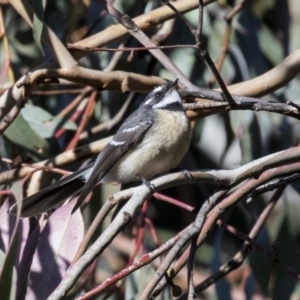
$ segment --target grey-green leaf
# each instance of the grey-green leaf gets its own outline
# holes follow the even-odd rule
[[[40,136],[44,138],[51,138],[57,130],[57,129],[62,127],[68,130],[76,130],[77,126],[74,122],[69,120],[65,121],[59,116],[53,116],[48,112],[40,107],[27,104],[22,110],[21,113],[23,117],[27,122],[32,129]]]
[[[44,12],[46,4],[46,0],[34,0],[33,3],[34,3],[33,10],[34,8],[33,25],[33,36],[36,44],[38,48],[42,53],[44,56],[44,53],[41,41],[42,39],[42,35],[44,19]]]
[[[5,137],[6,137],[14,143],[28,150],[29,150],[30,154],[34,155],[34,157],[39,158],[44,158],[50,156],[50,150],[49,143],[32,129],[24,118],[22,114],[19,114],[17,118],[13,122],[4,133]]]

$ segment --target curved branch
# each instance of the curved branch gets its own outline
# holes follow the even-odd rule
[[[262,175],[257,179],[249,180],[252,182],[251,189],[255,188],[259,184],[264,182],[268,179],[286,172],[294,172],[300,169],[300,162],[295,164],[269,170],[269,168],[299,161],[300,155],[299,146],[298,147],[270,155],[252,162],[234,170],[230,170],[201,172],[191,172],[191,179],[187,179],[183,172],[166,175],[151,181],[152,186],[158,191],[176,185],[186,183],[203,181],[218,184],[226,184],[230,185],[239,183],[250,176],[257,176]],[[51,300],[61,299],[61,296],[66,294],[89,264],[101,253],[117,234],[127,224],[124,220],[124,214],[132,218],[135,212],[150,195],[150,191],[144,184],[135,188],[130,189],[130,192],[124,191],[128,197],[132,193],[130,200],[122,207],[116,217],[95,242],[84,254],[68,271],[68,275],[64,277],[60,284],[48,299]],[[241,193],[245,193],[245,190],[238,189],[236,192],[229,196],[224,205],[221,210],[217,207],[218,217],[228,207],[232,205],[239,200]],[[163,272],[156,275],[158,279],[164,276],[166,265],[172,262],[177,253],[176,250],[171,250],[167,257],[166,264],[162,264],[159,270]],[[198,233],[201,224],[192,228],[193,233],[184,235],[179,239],[177,243],[187,243],[186,239]],[[117,193],[118,197],[122,197],[122,192]],[[249,189],[249,184],[246,182],[245,187]],[[205,237],[206,230],[201,232]],[[110,197],[110,201],[117,200]],[[196,220],[198,224],[200,220]],[[151,285],[153,288],[153,280]]]
[[[113,137],[108,137],[92,143],[73,149],[60,154],[54,157],[40,162],[35,164],[35,166],[54,166],[61,167],[69,164],[73,162],[81,159],[85,159],[95,155],[99,154],[106,145]],[[9,183],[17,180],[23,178],[31,173],[35,168],[25,166],[25,167],[18,168],[4,172],[0,174],[0,183]],[[51,171],[51,169],[48,170]]]
[[[28,74],[25,78],[20,79],[17,84],[17,87],[21,87],[27,85],[33,85],[36,83],[41,83],[47,79],[51,79],[55,80],[59,79],[65,79],[84,85],[88,85],[103,90],[108,90],[121,91],[124,93],[132,91],[144,93],[149,91],[154,87],[162,84],[167,81],[157,76],[147,76],[125,71],[116,71],[106,72],[98,70],[89,69],[77,66],[76,67],[64,69],[40,69]]]

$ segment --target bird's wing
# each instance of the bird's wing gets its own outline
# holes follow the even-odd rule
[[[126,120],[117,132],[113,139],[103,150],[99,155],[96,160],[90,174],[89,175],[86,183],[82,191],[72,212],[74,212],[82,203],[86,197],[92,190],[95,186],[108,172],[113,166],[131,147],[139,142],[143,137],[147,131],[152,125],[153,121],[151,118],[146,118],[146,120],[142,120],[139,118],[137,118],[138,115],[134,113]]]

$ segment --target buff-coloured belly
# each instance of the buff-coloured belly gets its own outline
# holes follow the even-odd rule
[[[176,167],[181,160],[188,149],[191,137],[191,130],[189,122],[186,116],[179,112],[166,112],[163,110],[158,110],[158,118],[155,123],[146,134],[142,142],[128,151],[120,161],[116,163],[110,172],[100,181],[104,183],[109,182],[119,182],[124,183],[138,180],[137,179],[137,175],[146,179],[151,179],[157,175],[164,173]],[[159,128],[156,124],[160,124]]]

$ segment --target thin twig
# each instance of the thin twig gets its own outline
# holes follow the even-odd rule
[[[84,87],[86,88],[81,89],[80,94],[77,96],[75,98],[72,102],[61,111],[59,112],[58,116],[60,117],[64,117],[68,114],[86,97],[93,91],[93,88],[89,87]]]
[[[195,37],[195,30],[186,18],[181,13],[173,4],[168,1],[170,0],[162,0],[162,2],[173,10],[177,16],[179,16],[189,29],[193,36]]]
[[[285,186],[290,183],[300,180],[300,173],[296,173],[289,176],[277,179],[274,181],[267,183],[264,185],[260,186],[251,192],[247,197],[247,198],[246,202],[249,203],[255,198],[262,194],[280,187]]]
[[[199,48],[201,44],[201,39],[203,24],[203,0],[199,0],[198,13],[198,23],[197,28],[195,34],[195,35],[196,44]]]
[[[190,250],[188,262],[188,268],[187,266],[188,272],[187,276],[188,288],[188,300],[194,300],[195,298],[195,290],[193,278],[194,270],[194,259],[195,253],[197,249],[197,238],[193,238],[193,241],[192,239]]]
[[[195,45],[189,45],[191,44],[183,45],[171,45],[159,46],[139,47],[132,47],[112,48],[108,48],[86,47],[82,47],[78,45],[74,44],[68,44],[68,48],[72,49],[76,49],[89,52],[105,51],[110,52],[125,52],[130,51],[128,52],[135,51],[144,51],[158,49],[168,49],[187,48],[192,48],[196,49],[199,48]]]
[[[234,100],[222,78],[216,67],[209,54],[206,50],[202,50],[200,47],[200,53],[201,55],[205,60],[209,66],[217,81],[220,87],[224,94],[224,96],[227,101],[230,105],[234,107],[236,103]]]
[[[86,107],[88,103],[88,99],[87,98],[83,98],[85,99],[82,99],[75,111],[74,111],[69,119],[70,120],[74,122],[81,116],[86,108]],[[66,133],[67,129],[63,127],[61,128],[60,128],[55,132],[54,137],[57,139],[59,139],[62,135]],[[76,98],[79,99],[81,99],[81,97]]]
[[[23,163],[19,162],[15,162],[12,160],[7,158],[1,157],[0,160],[10,164],[11,164],[15,165],[13,166],[18,168],[21,167],[27,167],[32,168],[36,170],[50,171],[51,172],[60,174],[65,175],[69,175],[73,172],[68,172],[68,171],[53,167],[49,166],[44,166],[33,164]]]

